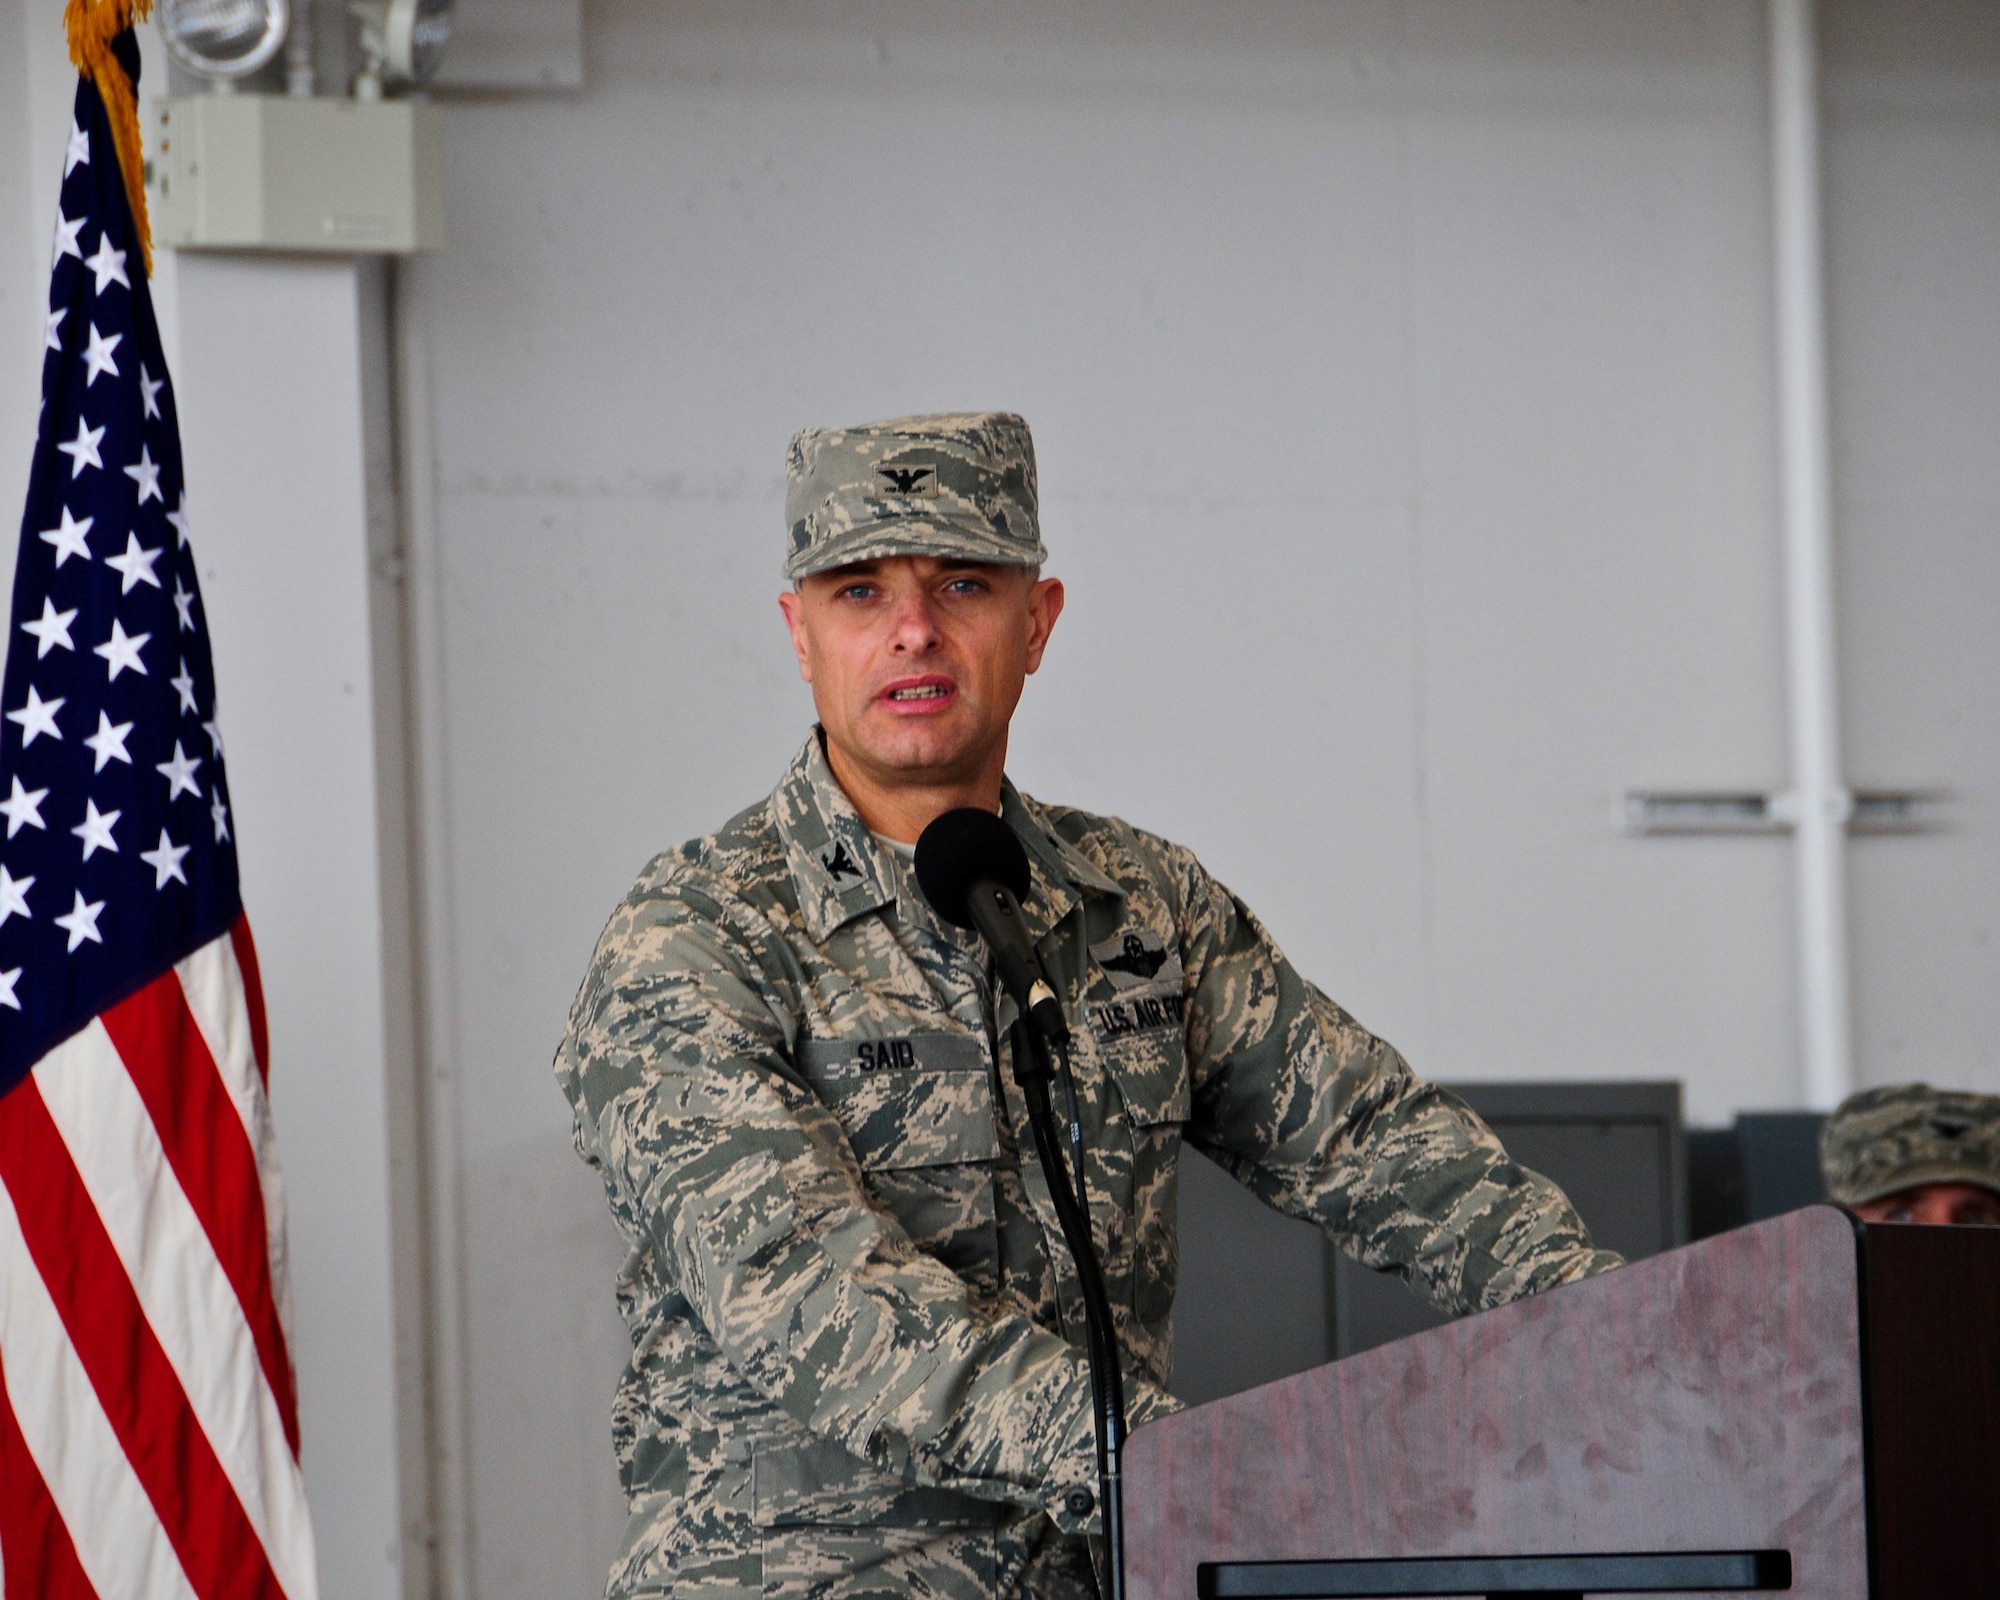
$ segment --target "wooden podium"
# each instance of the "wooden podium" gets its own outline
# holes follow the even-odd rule
[[[1128,1600],[1268,1600],[1373,1595],[1785,1592],[1814,1600],[1943,1600],[2000,1594],[2000,1229],[1860,1225],[1837,1207],[1814,1206],[1152,1423],[1131,1436],[1124,1460]]]

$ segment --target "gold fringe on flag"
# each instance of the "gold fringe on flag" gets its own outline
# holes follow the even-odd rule
[[[152,242],[144,189],[142,140],[134,85],[113,53],[112,42],[136,22],[146,20],[153,0],[67,0],[65,19],[71,59],[79,71],[90,76],[105,106],[144,264],[149,277],[152,264]]]

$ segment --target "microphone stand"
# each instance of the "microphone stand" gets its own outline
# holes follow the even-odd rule
[[[1102,1510],[1110,1600],[1125,1600],[1121,1459],[1126,1430],[1122,1372],[1106,1290],[1088,1218],[1088,1201],[1076,1091],[1064,1032],[1052,1042],[1039,1028],[1017,1020],[1012,1031],[1016,1081],[1023,1093],[1038,1156],[1046,1175],[1062,1232],[1079,1277],[1084,1308],[1087,1358],[1091,1378],[1100,1506]],[[1074,1192],[1066,1182],[1050,1085],[1057,1068],[1053,1057],[1059,1057],[1069,1111],[1069,1135],[1074,1161]]]
[[[1110,1600],[1124,1600],[1125,1583],[1120,1464],[1126,1431],[1122,1371],[1104,1280],[1089,1221],[1081,1124],[1069,1054],[1070,1031],[1060,1001],[1045,976],[1019,904],[1031,886],[1031,867],[1019,838],[1000,816],[976,807],[959,807],[932,819],[916,843],[914,868],[923,896],[947,923],[976,930],[991,953],[1002,985],[1016,1000],[1019,1013],[1012,1036],[1016,1080],[1023,1093],[1038,1156],[1081,1287]],[[1060,1065],[1070,1112],[1069,1135],[1075,1162],[1073,1185],[1066,1181],[1049,1087]],[[1079,1519],[1090,1513],[1088,1490],[1072,1490],[1065,1508]],[[1089,1570],[1100,1600],[1106,1600],[1092,1558]]]

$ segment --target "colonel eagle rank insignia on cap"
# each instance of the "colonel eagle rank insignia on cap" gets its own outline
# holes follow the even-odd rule
[[[1033,567],[1047,557],[1039,531],[1036,470],[1032,440],[1026,421],[1011,412],[920,415],[846,428],[806,428],[793,437],[788,451],[786,512],[790,539],[783,574],[793,580],[857,562],[908,555]]]

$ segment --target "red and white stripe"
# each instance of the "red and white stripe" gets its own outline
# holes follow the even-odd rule
[[[0,1103],[0,1537],[3,1600],[47,1597],[316,1600],[314,1545],[298,1460],[281,1193],[265,1090],[267,1065],[260,985],[246,922],[237,925],[55,1048]]]

